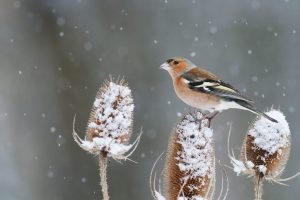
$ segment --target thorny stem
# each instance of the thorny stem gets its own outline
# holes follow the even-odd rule
[[[107,156],[105,152],[101,152],[99,155],[99,164],[100,184],[102,191],[103,196],[103,200],[109,200],[108,186],[107,181],[107,165],[108,161]]]
[[[262,200],[263,186],[263,175],[259,174],[258,173],[255,177],[255,188],[254,186],[255,194],[255,200]]]

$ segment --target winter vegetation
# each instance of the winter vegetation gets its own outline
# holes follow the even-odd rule
[[[292,200],[300,198],[300,161],[299,157],[300,147],[300,109],[299,104],[300,66],[300,0],[284,0],[274,1],[252,0],[245,1],[237,0],[224,1],[216,0],[161,0],[157,1],[141,0],[93,0],[0,0],[0,7],[0,151],[0,200],[80,200],[84,199],[141,200],[157,199],[162,200],[255,200]],[[255,108],[278,121],[274,123],[252,113],[242,110],[223,111],[214,118],[209,126],[205,117],[208,113],[192,108],[175,94],[168,72],[158,68],[172,56],[184,57],[196,65],[216,75],[223,81],[233,86],[232,91],[228,86],[199,79],[191,74],[185,77],[184,83],[195,81],[194,90],[221,95],[227,87],[227,95],[236,90],[244,97],[255,102]],[[127,79],[109,79],[110,74],[115,77],[124,77]],[[141,127],[144,133],[140,137]]]
[[[197,111],[186,114],[177,125],[174,131],[170,137],[167,157],[164,172],[164,186],[166,199],[174,200],[179,199],[212,199],[214,193],[215,181],[215,159],[213,139],[213,133],[212,129],[208,128],[208,120],[204,119],[202,113]]]
[[[115,81],[111,78],[107,81],[100,88],[96,96],[90,115],[84,140],[80,138],[74,129],[75,121],[74,117],[73,130],[73,137],[76,143],[84,150],[98,156],[99,158],[100,183],[104,200],[108,200],[109,198],[107,179],[107,168],[108,158],[111,157],[116,160],[127,160],[129,156],[133,153],[139,142],[141,135],[141,133],[133,144],[128,144],[132,132],[133,114],[134,106],[131,91],[123,79]],[[131,150],[128,154],[127,152]]]
[[[165,166],[161,176],[157,176],[155,169],[156,164],[162,156],[162,153],[155,163],[150,174],[150,188],[154,200],[201,200],[226,199],[228,192],[235,192],[229,189],[228,177],[226,172],[220,175],[216,175],[216,158],[214,146],[213,131],[209,125],[209,119],[201,112],[197,110],[192,110],[181,117],[179,121],[169,137],[169,143],[165,160]],[[75,116],[73,126],[73,137],[76,143],[84,150],[99,157],[100,182],[103,199],[108,200],[109,196],[107,180],[108,157],[117,160],[127,160],[136,148],[140,140],[141,133],[131,145],[129,142],[132,132],[133,114],[134,106],[131,91],[124,79],[115,81],[111,78],[102,85],[97,93],[96,98],[93,104],[84,139],[81,139],[75,130]],[[269,116],[278,121],[278,123],[272,121],[262,116],[258,116],[256,120],[250,124],[241,149],[239,161],[230,150],[229,144],[230,132],[228,138],[228,155],[230,160],[237,175],[244,174],[254,178],[254,200],[262,200],[263,186],[263,180],[272,181],[281,184],[285,184],[284,182],[298,176],[299,172],[290,178],[279,178],[284,170],[288,160],[291,146],[291,134],[289,126],[282,112],[278,110],[273,109],[265,113]],[[215,195],[215,181],[222,178],[222,187],[219,195]],[[227,189],[223,189],[223,177],[225,173]]]
[[[284,179],[279,177],[283,172],[286,166],[289,157],[291,145],[291,134],[289,126],[282,112],[278,110],[273,109],[266,113],[267,114],[278,121],[278,123],[274,123],[267,119],[260,116],[250,125],[242,146],[240,154],[240,160],[237,160],[234,156],[234,154],[230,154],[229,149],[228,152],[233,168],[237,175],[244,174],[254,178],[255,200],[262,200],[263,186],[263,181],[266,180],[280,184],[299,175],[298,173],[291,177]]]

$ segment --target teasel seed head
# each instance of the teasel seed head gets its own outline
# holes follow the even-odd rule
[[[297,176],[299,173],[289,178],[283,179],[279,178],[284,170],[288,160],[291,146],[291,135],[288,123],[285,118],[282,112],[278,110],[273,109],[265,113],[279,122],[277,123],[272,122],[260,116],[249,126],[249,129],[245,137],[240,154],[240,160],[236,160],[232,154],[230,157],[235,171],[238,175],[241,173],[255,177],[255,200],[262,200],[262,189],[263,181],[266,180],[272,181],[280,184]]]
[[[164,186],[166,199],[171,200],[179,200],[212,199],[215,183],[215,162],[213,138],[213,133],[212,129],[208,128],[208,120],[204,119],[202,113],[197,111],[188,113],[184,116],[177,125],[169,141],[168,155],[167,156],[164,173]]]
[[[110,157],[117,159],[127,158],[127,156],[122,156],[127,152],[135,145],[139,142],[140,136],[136,140],[133,145],[128,144],[130,138],[132,133],[133,114],[134,106],[131,91],[124,79],[115,81],[110,76],[110,80],[105,82],[100,88],[96,95],[96,98],[93,104],[88,123],[84,140],[81,139],[73,129],[73,137],[80,147],[89,152],[97,155],[101,153]]]
[[[274,123],[262,117],[258,117],[250,126],[247,134],[245,137],[241,152],[241,156],[240,157],[242,161],[253,168],[247,172],[253,175],[259,175],[267,179],[274,180],[279,177],[282,173],[285,167],[289,157],[290,148],[291,144],[291,136],[289,126],[286,120],[284,115],[280,111],[276,110],[272,110],[266,113],[267,114],[276,119],[280,123]]]

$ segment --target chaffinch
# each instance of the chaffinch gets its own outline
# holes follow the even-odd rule
[[[174,57],[169,59],[161,65],[161,68],[166,70],[170,75],[172,79],[174,88],[177,95],[182,101],[191,106],[204,111],[208,111],[214,114],[208,119],[211,119],[217,114],[223,110],[229,109],[231,108],[247,110],[264,117],[268,119],[273,122],[277,122],[278,121],[270,117],[256,108],[253,101],[248,99],[241,95],[239,91],[234,88],[229,84],[225,83],[212,73],[197,66],[187,59],[180,57]]]

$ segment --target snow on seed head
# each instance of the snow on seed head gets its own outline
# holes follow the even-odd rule
[[[88,122],[86,133],[85,140],[81,140],[75,132],[73,135],[76,142],[84,149],[94,154],[104,153],[115,158],[119,157],[129,150],[133,145],[127,145],[130,138],[132,131],[133,114],[134,106],[130,88],[127,85],[124,80],[114,81],[111,77],[110,81],[107,81],[102,85],[97,93]],[[137,140],[139,142],[139,136]]]
[[[175,200],[178,197],[188,200],[204,198],[208,198],[212,196],[212,192],[214,187],[214,182],[215,162],[214,157],[213,134],[212,129],[207,127],[208,121],[205,119],[201,120],[203,116],[201,112],[194,111],[184,115],[180,122],[177,125],[174,132],[170,138],[168,154],[165,169],[165,183],[167,199]]]
[[[241,159],[243,163],[247,170],[243,170],[248,174],[253,175],[259,175],[264,177],[268,179],[275,179],[279,177],[283,171],[285,167],[288,160],[290,150],[291,140],[291,136],[289,126],[287,122],[283,113],[277,110],[272,110],[265,113],[275,119],[280,123],[274,123],[263,117],[258,117],[250,126],[248,132],[245,137],[241,153]],[[252,163],[251,167],[246,166],[248,162]]]
[[[262,199],[263,189],[263,181],[267,180],[285,185],[283,182],[290,180],[298,176],[300,172],[288,178],[280,178],[280,177],[286,166],[289,156],[291,144],[291,135],[289,127],[284,115],[281,111],[272,109],[272,110],[265,113],[269,116],[278,121],[278,123],[271,122],[260,115],[250,126],[243,143],[240,155],[240,160],[236,160],[233,154],[229,155],[235,171],[238,175],[241,173],[255,177],[254,185],[255,199]],[[229,153],[229,146],[228,148],[228,155]]]
[[[94,102],[87,129],[86,134],[86,139],[91,141],[95,137],[101,137],[99,138],[109,137],[114,139],[120,143],[127,142],[131,134],[132,121],[133,117],[133,111],[134,107],[130,89],[123,81],[115,82],[110,81],[105,83],[105,85],[101,87],[98,93]]]

